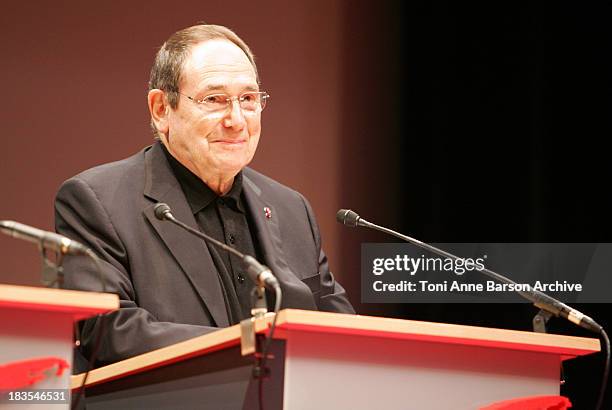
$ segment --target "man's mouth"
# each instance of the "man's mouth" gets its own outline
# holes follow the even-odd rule
[[[212,142],[225,145],[232,146],[240,145],[246,143],[247,140],[245,139],[222,139],[218,140]]]

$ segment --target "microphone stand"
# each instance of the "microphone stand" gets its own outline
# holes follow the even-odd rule
[[[527,300],[533,303],[537,307],[557,317],[561,316],[572,322],[597,334],[601,334],[603,330],[602,326],[597,323],[593,319],[570,307],[558,300],[542,292],[529,287],[528,291],[516,290],[516,292]],[[455,255],[408,236],[370,222],[362,218],[353,211],[341,209],[337,214],[337,221],[350,227],[354,227],[358,226],[373,229],[396,237],[404,241],[415,245],[435,254],[451,259],[456,260],[461,259]],[[480,272],[500,282],[512,285],[517,285],[514,281],[505,276],[495,272],[487,268],[483,268]]]
[[[522,296],[541,310],[533,319],[534,328],[545,331],[545,324],[552,315],[563,317],[577,325],[601,335],[604,340],[606,348],[606,360],[596,410],[602,408],[609,373],[610,361],[610,341],[605,329],[591,318],[568,306],[556,299],[544,293],[531,288],[527,291],[516,291]],[[370,222],[362,218],[354,211],[347,209],[340,209],[335,216],[338,222],[350,227],[364,227],[380,231],[391,235],[441,256],[455,260],[460,258],[450,253],[408,236]],[[481,272],[490,277],[506,284],[516,284],[511,279],[485,268]]]
[[[176,219],[172,214],[170,207],[164,203],[159,203],[154,206],[154,213],[157,219],[169,221],[201,239],[237,256],[242,260],[249,276],[256,285],[251,294],[253,308],[251,312],[253,316],[240,322],[241,330],[241,349],[242,355],[255,354],[255,364],[253,370],[253,377],[259,380],[259,390],[260,408],[263,408],[263,379],[269,375],[269,369],[265,366],[269,349],[275,329],[282,298],[282,292],[277,279],[266,266],[262,265],[252,256],[243,254],[231,247],[195,229]],[[257,340],[255,330],[255,323],[257,319],[265,317],[267,310],[267,305],[265,297],[265,287],[275,292],[275,306],[274,315],[270,329],[261,349],[261,354],[257,355]]]
[[[41,271],[41,282],[45,287],[54,288],[60,288],[64,280],[64,271],[62,265],[64,254],[60,252],[55,252],[55,263],[49,257],[47,249],[41,246],[41,262],[42,266]]]

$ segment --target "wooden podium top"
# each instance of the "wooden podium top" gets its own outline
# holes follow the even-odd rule
[[[469,326],[343,314],[287,309],[280,312],[277,322],[276,338],[290,338],[292,331],[301,331],[364,336],[469,345],[548,353],[558,355],[563,360],[600,351],[600,343],[598,339]],[[91,371],[87,381],[88,386],[101,383],[211,352],[240,343],[240,326],[236,325],[131,358]],[[271,323],[271,316],[256,322],[256,330],[263,333]],[[73,389],[79,387],[83,379],[83,373],[72,377],[71,384]]]
[[[4,285],[0,284],[0,310],[7,308],[12,309],[20,309],[34,311],[40,311],[64,313],[72,316],[73,320],[77,321],[94,315],[118,309],[119,305],[119,300],[117,295],[108,293],[102,293],[57,289],[9,285]]]

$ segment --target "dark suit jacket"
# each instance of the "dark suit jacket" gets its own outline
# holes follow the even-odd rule
[[[218,275],[206,244],[173,224],[157,220],[152,209],[157,202],[165,202],[171,207],[176,218],[197,229],[197,223],[158,142],[129,158],[90,169],[66,181],[59,190],[55,203],[57,232],[91,247],[103,260],[103,278],[107,291],[117,293],[120,298],[120,309],[108,316],[108,332],[98,354],[98,365],[116,361],[228,326],[228,319]],[[283,297],[282,307],[339,312],[354,313],[344,291],[329,271],[326,256],[322,251],[318,227],[309,204],[300,194],[249,168],[243,170],[243,188],[247,206],[254,222],[250,228],[259,244],[264,260],[280,281]],[[85,257],[70,257],[64,263],[66,288],[102,291],[102,286],[94,265]],[[85,356],[90,354],[97,324],[90,320],[83,327],[82,342]],[[264,207],[271,208],[271,218],[265,218]]]

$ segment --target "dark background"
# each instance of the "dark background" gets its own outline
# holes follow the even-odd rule
[[[130,155],[151,142],[145,98],[148,73],[155,51],[172,32],[202,20],[229,26],[248,42],[256,54],[264,87],[273,96],[263,118],[264,130],[253,167],[304,193],[311,201],[319,220],[332,268],[347,289],[359,313],[435,321],[529,330],[535,309],[527,305],[368,305],[359,303],[359,243],[393,240],[377,234],[340,227],[333,219],[337,208],[352,207],[367,219],[429,242],[611,242],[610,152],[605,142],[611,133],[612,11],[604,1],[457,2],[453,1],[372,2],[366,1],[243,2],[161,1],[142,2],[7,2],[0,17],[0,36],[2,92],[0,116],[4,130],[0,168],[0,217],[52,230],[53,196],[62,181],[86,168]],[[563,392],[579,410],[594,408],[604,359],[602,354],[567,362]],[[37,281],[39,257],[34,246],[0,236],[3,262],[0,282],[30,284]],[[577,306],[607,328],[612,319],[606,305],[586,304]],[[585,332],[554,318],[549,330],[559,333],[586,336]]]

